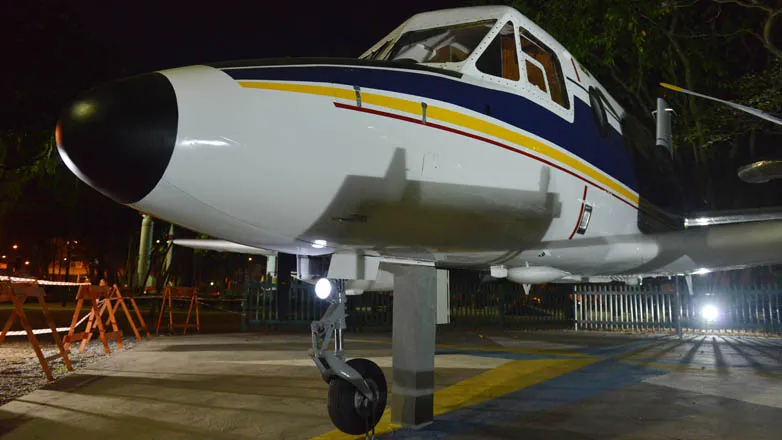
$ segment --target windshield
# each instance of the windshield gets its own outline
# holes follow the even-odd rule
[[[497,20],[485,20],[483,21],[431,29],[425,29],[408,32],[402,35],[391,50],[387,59],[393,61],[413,61],[419,63],[436,63],[459,62],[464,61],[474,50],[493,26]]]

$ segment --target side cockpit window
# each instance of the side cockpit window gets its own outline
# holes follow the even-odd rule
[[[520,27],[519,31],[520,43],[520,47],[527,75],[527,81],[533,86],[539,89],[550,96],[553,101],[566,108],[569,108],[569,102],[566,91],[564,81],[564,76],[559,62],[553,51],[524,29]]]
[[[483,73],[494,76],[514,81],[518,81],[520,78],[518,58],[516,48],[516,43],[513,24],[509,21],[494,38],[476,62],[476,68]]]
[[[473,51],[495,24],[496,20],[485,20],[483,21],[407,32],[401,36],[389,53],[387,60],[392,61],[406,61],[420,63],[456,63],[464,61]]]

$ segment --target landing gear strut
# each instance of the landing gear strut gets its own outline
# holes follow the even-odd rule
[[[328,410],[331,421],[338,429],[348,434],[357,435],[364,433],[374,436],[374,429],[385,410],[387,395],[387,384],[382,370],[372,361],[359,358],[346,361],[343,346],[343,332],[346,327],[346,296],[344,290],[344,283],[337,281],[329,298],[331,303],[321,319],[311,324],[313,349],[312,357],[324,380],[329,384],[328,399]],[[329,348],[332,335],[334,339],[334,348],[333,353]]]

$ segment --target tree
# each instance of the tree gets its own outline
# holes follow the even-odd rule
[[[736,97],[749,105],[753,102],[769,111],[780,111],[779,89],[773,81],[778,80],[778,42],[773,31],[779,29],[781,0],[763,3],[753,0],[686,0],[664,1],[631,0],[509,0],[501,2],[515,7],[549,32],[569,50],[571,54],[593,73],[625,108],[647,123],[653,122],[651,114],[657,97],[664,94],[658,82],[674,83],[690,89],[729,98]],[[714,191],[714,179],[724,180],[726,161],[744,157],[739,150],[748,145],[749,155],[769,149],[769,124],[757,120],[747,124],[748,118],[729,109],[715,109],[716,104],[679,94],[671,94],[666,97],[677,112],[675,123],[675,146],[684,186],[691,189],[688,199],[695,208],[728,207],[740,199],[724,200],[725,191]],[[736,183],[734,162],[730,181]],[[730,142],[733,152],[722,147]],[[752,203],[756,200],[745,198],[739,200]]]

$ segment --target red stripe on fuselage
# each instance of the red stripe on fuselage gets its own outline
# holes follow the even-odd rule
[[[578,229],[579,225],[585,209],[586,202],[586,198],[588,186],[586,185],[585,184],[580,211],[574,228],[568,239],[572,239],[576,233]]]
[[[334,102],[334,105],[339,108],[367,113],[387,117],[434,128],[482,141],[516,153],[521,154],[550,166],[566,173],[586,183],[602,190],[631,207],[635,209],[639,209],[638,207],[596,183],[576,173],[550,161],[494,140],[450,127],[428,121],[425,123],[420,119],[368,108]]]

